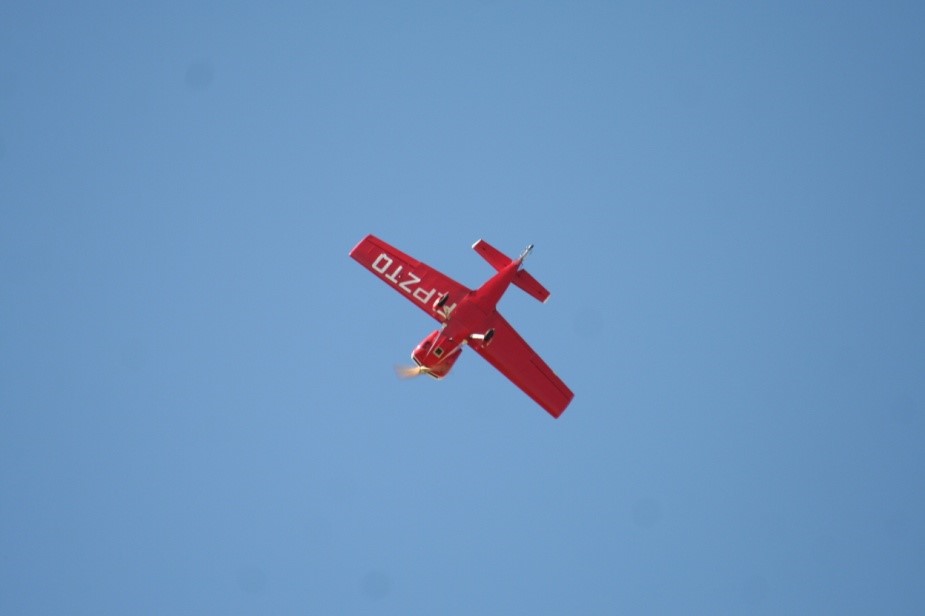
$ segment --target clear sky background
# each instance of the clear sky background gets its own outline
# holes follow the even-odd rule
[[[68,3],[11,1],[0,5],[0,611],[4,614],[462,614],[501,613],[921,614],[925,608],[925,295],[925,6],[920,2],[516,2]],[[563,418],[555,421],[469,350],[446,380],[397,381],[392,368],[436,325],[346,256],[370,232],[472,287],[493,270],[468,247],[481,236],[510,255],[535,242],[528,268],[553,294],[545,306],[512,288],[500,309],[577,394]]]

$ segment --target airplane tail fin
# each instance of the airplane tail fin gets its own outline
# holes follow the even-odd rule
[[[551,293],[525,270],[521,268],[516,275],[512,283],[540,302],[545,302]],[[485,241],[480,239],[471,247],[498,271],[509,265],[513,260],[508,257]],[[522,263],[533,247],[532,243],[521,255],[519,259]]]

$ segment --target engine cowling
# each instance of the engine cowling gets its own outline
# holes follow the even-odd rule
[[[462,350],[462,345],[453,345],[451,350],[444,352],[443,348],[448,341],[444,338],[436,348],[432,348],[440,333],[440,330],[435,330],[424,339],[420,344],[416,346],[411,355],[412,359],[420,366],[427,368],[426,374],[438,379],[445,377],[457,360]]]

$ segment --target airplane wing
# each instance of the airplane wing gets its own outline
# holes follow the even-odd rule
[[[443,321],[443,315],[437,312],[433,307],[434,302],[444,293],[449,293],[448,303],[441,311],[450,310],[471,290],[447,276],[393,247],[372,235],[368,235],[350,251],[350,256],[417,306],[439,321]]]
[[[574,394],[565,384],[533,350],[503,317],[496,313],[495,332],[489,345],[472,345],[473,349],[515,384],[554,417],[558,418],[572,400]]]

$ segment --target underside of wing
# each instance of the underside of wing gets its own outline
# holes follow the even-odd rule
[[[504,318],[497,314],[494,326],[494,334],[489,345],[472,345],[472,348],[553,416],[557,418],[562,414],[573,398],[574,394],[565,384],[533,350]]]
[[[443,320],[442,312],[448,311],[466,295],[470,290],[442,273],[404,253],[372,235],[368,235],[351,250],[350,256],[417,306],[439,321]],[[444,294],[448,294],[448,299],[445,305],[438,309],[433,304]]]

